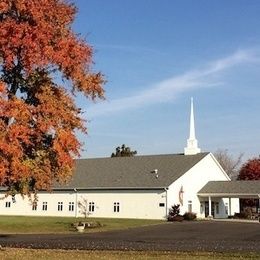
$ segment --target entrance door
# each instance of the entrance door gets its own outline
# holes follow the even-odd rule
[[[205,217],[208,217],[209,215],[209,203],[207,200],[205,203]],[[211,216],[215,217],[215,207],[214,202],[211,202]]]

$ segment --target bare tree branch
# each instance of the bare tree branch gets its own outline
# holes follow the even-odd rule
[[[242,153],[241,153],[236,157],[232,157],[234,156],[230,155],[227,149],[218,149],[214,154],[215,157],[225,171],[231,179],[236,179],[239,173],[239,169],[242,163],[242,158],[244,154]]]

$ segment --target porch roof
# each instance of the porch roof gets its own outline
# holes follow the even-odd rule
[[[200,191],[198,191],[197,195],[201,197],[207,197],[209,196],[214,197],[245,198],[260,198],[260,180],[256,180],[254,181],[211,181],[206,184]]]

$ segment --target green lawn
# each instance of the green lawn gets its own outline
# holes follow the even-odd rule
[[[124,259],[135,260],[164,259],[189,260],[205,260],[207,259],[222,260],[252,259],[251,260],[260,258],[260,254],[242,253],[244,254],[232,253],[222,253],[200,252],[167,252],[151,251],[147,252],[141,251],[98,251],[64,250],[41,250],[25,249],[5,248],[0,249],[0,260],[31,260],[38,259],[51,260],[55,259],[64,260],[76,259],[83,260],[93,259],[94,260],[99,259],[120,260]]]
[[[47,250],[4,248],[0,248],[0,260],[28,260],[41,259],[48,260],[57,259],[61,260],[74,259],[107,259],[115,260],[128,259],[135,259],[139,260],[150,259],[157,259],[196,260],[217,259],[221,260],[254,259],[260,259],[260,254],[246,253],[223,253],[201,252],[181,252],[147,251],[110,251],[64,250]],[[120,219],[97,219],[89,218],[85,219],[60,217],[28,217],[0,216],[0,230],[1,234],[6,233],[64,233],[75,232],[75,230],[71,228],[71,223],[82,221],[98,221],[104,226],[99,228],[89,229],[87,232],[123,229],[140,226],[162,223],[164,221],[154,220]]]
[[[35,217],[13,216],[0,216],[0,233],[60,233],[64,233],[75,232],[75,229],[70,224],[81,221],[88,221],[93,222],[97,221],[101,223],[102,227],[88,229],[87,233],[88,232],[106,231],[110,230],[123,229],[134,227],[149,225],[160,223],[164,222],[160,220],[151,220],[129,219],[116,219],[96,218],[98,219],[90,218],[80,218],[58,217]]]

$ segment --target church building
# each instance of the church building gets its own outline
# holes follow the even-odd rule
[[[239,211],[239,198],[260,198],[260,181],[231,181],[212,153],[208,152],[202,152],[199,148],[195,133],[195,129],[193,105],[193,100],[191,100],[190,127],[190,133],[184,153],[177,154],[154,155],[127,157],[80,159],[76,160],[76,166],[74,174],[71,180],[68,184],[53,187],[53,192],[39,191],[37,203],[32,204],[29,200],[18,195],[0,200],[0,215],[44,216],[60,216],[77,217],[81,216],[117,218],[162,219],[166,219],[170,208],[175,204],[180,204],[180,213],[191,212],[196,213],[198,218],[225,218]],[[4,190],[2,190],[2,194],[4,197]]]

